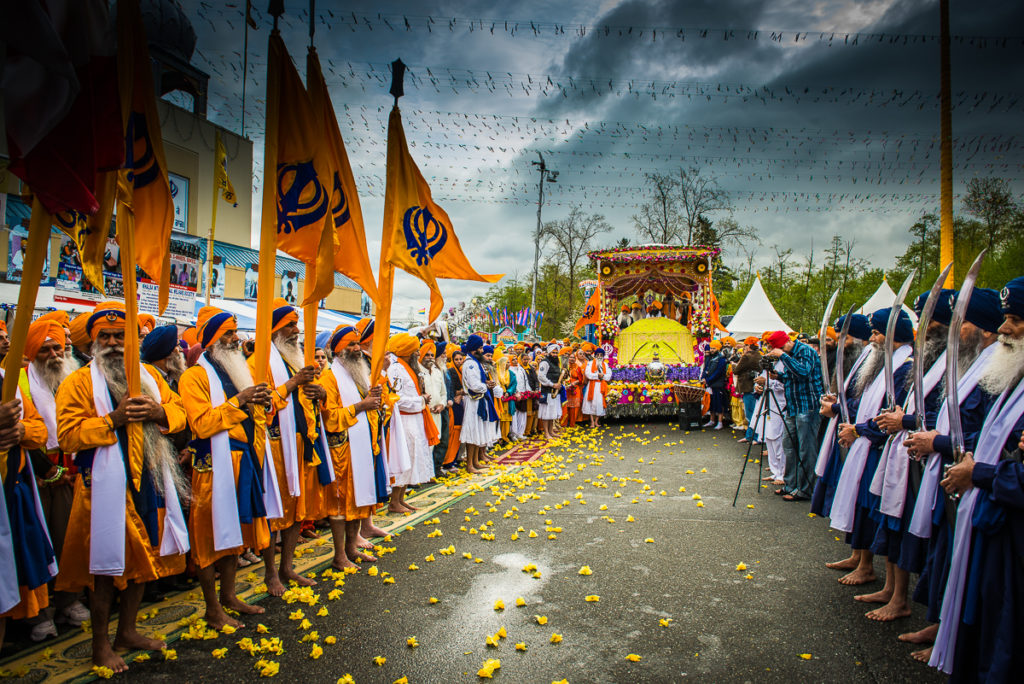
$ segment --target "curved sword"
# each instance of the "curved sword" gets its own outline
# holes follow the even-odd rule
[[[822,318],[819,335],[819,354],[821,366],[823,394],[828,394],[830,385],[829,372],[826,343],[827,335],[827,330],[832,311],[839,294],[839,289],[837,288],[828,302]]]
[[[843,325],[838,337],[837,344],[836,378],[837,382],[837,394],[842,423],[847,424],[851,423],[846,398],[846,381],[844,364],[845,350],[845,342],[848,335],[851,322],[851,317],[857,305],[853,304],[846,314]]]
[[[884,362],[886,402],[883,412],[895,410],[896,405],[893,360],[895,330],[901,310],[911,283],[918,270],[914,269],[908,276],[901,287],[892,306],[886,327],[884,347]]]
[[[924,377],[926,370],[923,366],[928,328],[937,305],[942,288],[953,265],[952,260],[942,271],[932,287],[923,307],[918,323],[917,336],[915,343],[914,384],[916,431],[922,431],[925,427],[924,392]]]
[[[956,297],[956,301],[948,334],[946,368],[946,390],[948,418],[951,442],[955,462],[960,462],[964,454],[964,439],[960,417],[958,385],[958,351],[960,339],[960,328],[965,318],[966,310],[978,276],[982,262],[987,250],[982,250],[970,268]]]

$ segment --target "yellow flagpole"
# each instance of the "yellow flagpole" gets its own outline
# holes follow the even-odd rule
[[[132,397],[141,396],[140,347],[138,328],[136,261],[134,242],[135,238],[135,219],[133,207],[129,203],[132,192],[127,170],[121,170],[118,179],[118,209],[116,221],[117,236],[120,249],[121,265],[126,314],[125,318],[124,357],[127,383],[127,396]],[[127,424],[130,474],[136,490],[140,485],[143,459],[142,446],[142,423],[131,422]]]
[[[217,152],[220,147],[220,133],[218,129],[215,133],[214,175],[212,213],[210,229],[208,234],[207,247],[207,269],[205,304],[210,305],[211,298],[215,231],[219,201],[220,191],[218,180],[219,175],[218,170],[220,163]]]
[[[304,307],[304,361],[306,366],[313,365],[316,342],[318,310],[318,301],[315,300]],[[309,276],[311,272],[307,264],[305,274],[306,275],[303,286],[303,294],[305,300],[315,287],[315,283],[311,282]]]
[[[954,259],[953,193],[952,152],[950,39],[950,15],[949,0],[940,0],[940,79],[941,83],[940,96],[940,253],[939,264],[952,263]],[[954,285],[954,269],[951,267],[944,286],[951,289]]]

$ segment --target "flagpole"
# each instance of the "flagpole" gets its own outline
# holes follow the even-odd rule
[[[116,228],[120,251],[123,291],[125,302],[125,328],[123,356],[126,374],[128,398],[141,396],[140,353],[137,303],[137,283],[135,245],[135,217],[132,205],[133,181],[128,178],[128,170],[122,169],[118,178],[118,205]],[[129,473],[136,489],[140,486],[143,455],[141,448],[143,440],[142,423],[130,422],[126,425],[128,436],[128,453]]]
[[[953,190],[952,149],[950,51],[950,11],[949,0],[940,0],[940,259],[939,264],[954,262]],[[954,283],[954,270],[951,267],[944,287],[951,288]]]
[[[217,152],[220,148],[221,143],[219,130],[215,130],[215,147],[213,197],[211,223],[207,243],[207,274],[205,300],[205,305],[210,306],[212,290],[213,257],[216,225],[220,190],[218,186],[218,172],[217,168],[220,163]]]
[[[246,96],[247,74],[248,46],[248,36],[251,0],[246,0],[245,15],[243,18],[244,31],[243,54],[243,70],[241,120],[241,136],[245,138],[245,112]],[[276,17],[275,19],[275,29],[276,27]]]

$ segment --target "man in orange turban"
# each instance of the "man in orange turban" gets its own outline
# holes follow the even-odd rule
[[[419,339],[407,333],[398,333],[390,338],[386,350],[394,357],[387,370],[388,379],[400,398],[395,405],[398,411],[391,420],[401,420],[406,440],[408,463],[398,472],[392,473],[395,477],[389,511],[397,513],[413,512],[418,509],[404,501],[406,487],[426,483],[433,478],[432,447],[439,442],[439,431],[433,421],[428,407],[431,397],[424,388],[421,378],[422,369],[418,361]]]
[[[304,520],[318,520],[322,518],[323,488],[334,480],[333,465],[329,456],[329,450],[321,435],[321,418],[317,405],[326,395],[324,388],[316,384],[316,367],[304,364],[304,354],[299,342],[301,333],[298,323],[298,310],[282,298],[276,298],[271,321],[270,374],[273,388],[273,414],[267,426],[284,514],[276,519],[270,516],[270,530],[281,532],[282,548],[278,569],[274,572],[275,545],[271,544],[263,552],[268,592],[274,596],[282,595],[288,582],[294,581],[300,586],[313,586],[315,582],[294,572],[293,556]],[[249,366],[255,376],[255,354],[248,359]]]
[[[82,313],[71,319],[69,327],[70,335],[68,340],[73,358],[77,361],[79,366],[85,365],[91,361],[90,349],[91,345],[91,340],[89,336],[86,332],[86,325],[89,319],[90,313]]]
[[[448,409],[451,404],[446,376],[445,345],[443,341],[436,342],[428,339],[420,345],[419,359],[424,390],[430,398],[428,409],[438,431],[438,442],[432,447],[432,458],[435,477],[440,477],[444,458],[447,451],[449,435],[449,422]]]
[[[5,321],[0,320],[0,364],[2,364],[6,358],[10,345],[9,336],[7,326]]]
[[[146,313],[139,313],[137,316],[138,324],[140,329],[139,336],[140,343],[156,326],[156,320],[153,315]]]
[[[198,342],[205,350],[197,363],[182,374],[179,386],[193,436],[192,484],[193,496],[189,527],[193,555],[206,606],[205,620],[211,628],[218,630],[227,625],[238,628],[242,623],[227,615],[226,608],[244,615],[262,613],[264,608],[243,603],[234,592],[238,557],[246,547],[259,552],[272,543],[266,517],[271,513],[280,514],[281,505],[273,464],[266,459],[266,427],[265,408],[271,400],[271,391],[266,384],[254,385],[252,374],[241,352],[235,316],[211,306],[200,309],[197,326]],[[220,572],[221,588],[219,599],[215,585],[215,575]]]
[[[142,395],[128,397],[124,353],[125,305],[109,301],[98,305],[85,324],[92,342],[93,363],[72,373],[59,387],[56,398],[57,430],[60,450],[77,453],[76,463],[82,470],[76,478],[72,510],[62,552],[55,590],[76,592],[90,587],[93,663],[120,672],[127,666],[114,649],[157,650],[165,647],[165,642],[145,637],[136,630],[137,612],[146,582],[183,572],[189,543],[181,502],[187,495],[188,486],[182,479],[176,452],[164,433],[181,431],[187,421],[181,399],[171,391],[157,370],[141,365]],[[116,589],[121,591],[118,629],[112,646],[108,639],[108,623]],[[123,428],[133,422],[142,428],[132,432]]]

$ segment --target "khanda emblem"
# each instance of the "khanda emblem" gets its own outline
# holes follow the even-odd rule
[[[442,222],[432,215],[428,207],[413,206],[406,210],[403,219],[403,230],[407,248],[419,267],[425,265],[442,250],[447,240],[447,228]]]
[[[53,214],[53,221],[54,225],[71,238],[79,245],[84,244],[85,240],[91,231],[89,227],[87,219],[85,215],[75,210],[68,210]]]
[[[297,232],[303,228],[318,223],[326,214],[328,206],[328,198],[323,186],[318,179],[312,162],[303,162],[295,164],[282,164],[278,166],[277,189],[278,229],[279,233],[289,234]]]
[[[339,228],[349,222],[351,218],[348,201],[341,183],[339,172],[334,172],[334,194],[336,194],[336,201],[332,209],[333,224],[335,228]]]
[[[588,304],[585,308],[584,314],[584,318],[588,318],[593,317],[596,312],[596,307],[592,304]]]
[[[1001,308],[1005,309],[1009,308],[1009,303],[1010,291],[1008,287],[1004,287],[1000,292],[1000,296]]]
[[[149,133],[146,119],[143,113],[133,111],[130,115],[126,135],[126,166],[129,172],[127,177],[133,184],[134,188],[143,188],[155,181],[159,176],[160,172]]]

